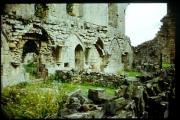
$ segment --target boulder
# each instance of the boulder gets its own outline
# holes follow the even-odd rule
[[[129,102],[128,103],[125,107],[125,110],[129,110],[133,111],[135,108],[136,107],[135,102],[136,101],[132,100]]]
[[[70,97],[69,100],[69,102],[66,106],[67,108],[72,109],[79,110],[81,106],[80,101],[77,97]]]
[[[128,87],[126,85],[122,85],[119,87],[121,88],[115,91],[115,96],[122,97],[124,97],[125,93],[126,94]]]
[[[64,118],[71,119],[76,119],[89,118],[93,118],[91,114],[89,113],[91,112],[86,112],[82,113],[74,113],[69,115],[65,115]]]
[[[77,111],[78,110],[65,108],[58,111],[58,117],[63,118],[64,118],[64,116],[75,113],[77,113]]]
[[[81,112],[71,114],[69,115],[65,115],[64,119],[65,118],[70,119],[78,119],[79,118],[80,119],[85,118],[83,119],[92,118],[102,118],[104,116],[104,112],[99,110],[97,110],[93,111],[83,112],[79,113]]]
[[[103,111],[104,111],[106,115],[115,115],[116,111],[116,103],[113,101],[109,101],[104,104],[103,105]]]
[[[126,98],[121,97],[119,98],[115,100],[114,100],[116,107],[115,105],[115,110],[119,110],[124,108],[128,103],[128,100],[124,99]]]
[[[143,113],[143,112],[145,109],[145,102],[143,96],[144,91],[144,87],[142,86],[138,86],[136,91],[135,92],[133,96],[133,98],[135,102],[136,108],[135,107],[135,112],[137,117],[141,117]]]
[[[80,104],[83,104],[85,101],[87,104],[88,100],[88,99],[83,96],[82,97],[81,90],[82,89],[79,89],[75,90],[75,91],[68,94],[68,96],[69,98],[74,97],[78,98],[80,100]]]
[[[104,114],[104,111],[102,110],[93,110],[95,111],[90,111],[90,112],[94,119],[95,118],[103,118]]]
[[[106,102],[103,106],[103,109],[106,115],[115,115],[116,113],[116,111],[124,109],[124,107],[128,104],[128,100],[124,99],[126,98],[120,97],[122,98],[114,99],[116,100]]]
[[[88,92],[88,98],[92,100],[95,104],[101,104],[105,102],[106,101],[108,101],[108,97],[105,96],[104,93],[105,90],[100,88],[95,88],[97,89],[89,89]]]

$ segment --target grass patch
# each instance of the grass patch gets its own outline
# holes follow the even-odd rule
[[[133,70],[129,70],[123,71],[125,70],[120,70],[116,73],[118,73],[118,75],[126,75],[130,77],[132,77],[141,76],[142,74],[143,73]]]
[[[49,82],[41,83],[34,83],[36,84],[28,83],[21,83],[15,86],[8,87],[2,88],[1,105],[2,110],[5,116],[6,117],[14,119],[25,119],[23,118],[32,119],[57,118],[58,111],[59,109],[63,109],[67,98],[66,94],[75,90],[79,88],[82,90],[82,94],[87,97],[88,89],[91,88],[96,88],[99,86],[94,86],[86,84],[82,84],[64,83],[60,83],[56,81],[47,81]],[[114,95],[114,89],[102,87],[99,88],[105,88],[105,93],[108,95]]]
[[[58,94],[54,89],[48,89],[47,87],[52,88],[53,88],[51,84],[48,85],[47,83],[43,84],[44,83],[38,84],[29,84],[25,86],[21,87],[19,86],[21,85],[16,86],[8,87],[2,89],[2,100],[1,98],[2,106],[1,104],[2,109],[4,112],[4,116],[10,118],[20,119],[25,118],[33,119],[50,118],[55,115],[56,115],[60,105],[57,103],[61,103],[63,100],[64,95],[65,97],[65,91],[59,87],[57,86],[60,93],[62,94]],[[43,88],[44,87],[46,87],[46,88],[47,89]]]
[[[126,72],[129,77],[133,77],[140,76],[143,74],[141,72],[133,71],[128,71]]]
[[[169,69],[171,66],[171,64],[165,63],[163,63],[162,66],[163,69]]]

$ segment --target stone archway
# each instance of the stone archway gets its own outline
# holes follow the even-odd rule
[[[101,57],[102,57],[104,53],[103,52],[104,45],[103,44],[102,40],[98,39],[95,45],[96,48],[100,56]]]
[[[104,58],[105,53],[104,52],[104,46],[103,42],[99,37],[98,40],[96,42],[95,46],[98,52],[99,56],[100,70],[101,72],[104,71],[104,67],[105,63]]]
[[[35,53],[37,56],[39,53],[38,48],[35,42],[36,41],[30,40],[29,40],[24,44],[23,49],[22,58],[22,62],[24,62],[24,60],[27,54],[30,53]]]
[[[84,68],[84,55],[82,46],[79,44],[75,47],[75,69],[78,71],[82,71]]]

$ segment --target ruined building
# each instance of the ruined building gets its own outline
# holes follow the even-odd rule
[[[163,68],[162,67],[162,64],[175,64],[175,11],[173,7],[168,2],[167,15],[160,21],[163,23],[160,29],[153,40],[148,41],[141,44],[134,48],[134,59],[133,66],[138,69],[143,69],[146,71],[152,71]],[[142,66],[141,67],[141,68],[138,67]]]
[[[3,12],[1,16],[1,72],[2,84],[3,86],[13,84],[28,79],[28,75],[25,71],[23,65],[27,63],[30,59],[41,65],[45,65],[45,67],[48,71],[49,74],[53,74],[57,70],[61,70],[68,71],[73,69],[77,71],[102,72],[105,73],[117,73],[118,70],[129,69],[131,68],[133,58],[133,54],[129,38],[125,34],[125,11],[128,4],[117,4],[111,3],[109,4],[106,3],[102,4],[8,4],[4,5]]]

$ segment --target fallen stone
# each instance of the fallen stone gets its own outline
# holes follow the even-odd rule
[[[117,118],[127,118],[127,111],[123,110],[121,110],[117,112],[118,116],[117,114]]]
[[[71,119],[77,119],[82,118],[80,119],[85,118],[93,118],[91,114],[89,113],[91,112],[86,112],[82,113],[74,113],[69,115],[65,115],[64,118]]]
[[[109,102],[111,101],[106,102],[103,106],[103,111],[104,111],[106,115],[115,115],[116,111],[116,103],[113,101]]]
[[[75,97],[71,97],[70,99],[69,97],[69,102],[66,106],[67,108],[72,109],[79,110],[81,106],[80,101],[79,99]]]
[[[95,118],[103,118],[104,114],[104,111],[100,110],[95,110],[90,112],[94,119]]]
[[[78,112],[76,111],[78,110],[65,108],[58,111],[58,117],[63,118],[64,118],[64,116]]]
[[[92,100],[95,104],[101,104],[105,102],[106,101],[108,101],[108,98],[104,95],[104,91],[106,90],[99,88],[95,88],[97,89],[89,89],[88,94],[88,98]]]
[[[115,100],[114,100],[116,107],[115,105],[115,110],[119,110],[124,108],[128,103],[128,102],[125,98],[121,97],[122,98],[119,98]]]
[[[135,101],[133,100],[129,102],[128,103],[125,107],[125,110],[134,110],[136,106],[135,103]]]
[[[80,95],[81,93],[81,89],[78,89],[68,94],[69,97],[76,97]]]
[[[85,118],[102,118],[104,116],[104,112],[99,110],[94,110],[96,111],[80,112],[82,113],[78,112],[80,113],[74,113],[69,115],[65,115],[64,118],[73,119],[82,118],[80,119]]]
[[[121,88],[115,91],[115,96],[122,97],[124,97],[125,93],[126,94],[128,87],[126,85],[122,85],[119,87]]]

